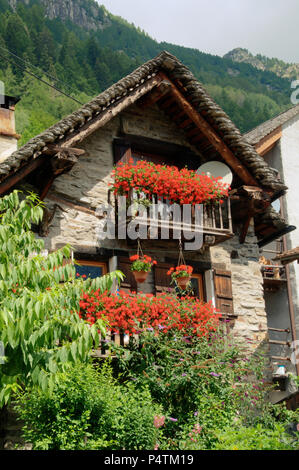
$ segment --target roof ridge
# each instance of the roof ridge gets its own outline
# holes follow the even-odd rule
[[[249,137],[249,141],[252,145],[257,143],[278,127],[286,122],[290,119],[299,114],[299,104],[296,105],[292,106],[285,110],[279,113],[266,121],[255,127],[243,134],[243,137],[247,139]],[[271,123],[275,124],[278,119],[276,127],[271,126]],[[278,120],[283,117],[287,119]],[[262,132],[264,128],[266,131]],[[259,133],[258,131],[262,131]]]

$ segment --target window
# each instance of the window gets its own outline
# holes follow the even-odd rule
[[[175,286],[171,282],[171,277],[167,275],[169,269],[175,265],[173,264],[159,263],[154,269],[155,283],[155,287],[156,293],[167,292],[172,292],[175,290]],[[199,273],[193,273],[191,280],[193,291],[193,295],[203,301],[205,300],[204,289],[203,275]]]
[[[192,287],[194,296],[199,298],[202,301],[204,301],[204,295],[203,282],[203,278],[202,274],[193,274],[191,280]]]
[[[140,159],[153,162],[157,164],[161,164],[174,165],[180,168],[184,168],[186,166],[190,169],[196,170],[200,166],[200,162],[198,154],[194,154],[189,148],[168,142],[164,142],[139,136],[128,136],[125,138],[116,138],[113,142],[114,162],[117,166],[119,162],[128,163],[129,159],[133,158],[134,162]]]
[[[132,150],[131,153],[132,158],[135,164],[136,162],[140,160],[144,160],[148,162],[152,162],[156,164],[157,164],[166,165],[164,164],[171,165],[175,163],[168,159],[170,158],[160,156],[162,155],[153,154],[146,152],[136,151]]]
[[[88,278],[94,279],[98,277],[100,277],[106,274],[107,272],[107,264],[102,262],[81,260],[75,262],[80,263],[75,265],[76,270],[76,274],[79,274],[79,276],[85,276]]]

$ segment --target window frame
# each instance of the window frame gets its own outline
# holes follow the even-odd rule
[[[194,296],[204,303],[205,299],[204,281],[203,277],[205,276],[201,273],[194,273],[191,275],[191,279],[197,279],[198,283],[198,286],[199,296]]]
[[[101,275],[106,275],[108,272],[108,267],[107,262],[102,261],[98,261],[82,260],[84,259],[76,260],[75,258],[75,268],[76,266],[76,265],[83,266],[90,266],[99,267],[103,269],[103,274]]]

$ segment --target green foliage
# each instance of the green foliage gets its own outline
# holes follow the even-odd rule
[[[0,200],[1,223],[0,228],[0,341],[5,351],[4,364],[0,363],[0,407],[9,402],[12,393],[20,387],[33,383],[45,390],[54,386],[57,371],[64,369],[70,363],[85,362],[89,360],[92,347],[99,342],[98,328],[105,333],[104,323],[100,321],[90,327],[81,320],[75,312],[79,311],[79,303],[82,292],[91,289],[110,290],[114,278],[121,279],[123,274],[116,272],[101,278],[83,281],[75,278],[75,266],[70,262],[71,248],[67,246],[44,257],[44,240],[36,239],[31,229],[31,223],[37,224],[41,221],[43,214],[42,204],[33,193],[20,202],[18,190]]]
[[[274,447],[277,423],[286,428],[289,423],[299,423],[299,414],[286,410],[284,405],[275,406],[268,402],[269,388],[263,384],[263,379],[265,363],[263,355],[255,353],[249,357],[245,349],[235,343],[233,337],[226,337],[220,331],[208,338],[197,338],[185,337],[181,334],[173,333],[157,335],[150,332],[141,335],[139,342],[132,338],[128,348],[112,346],[118,358],[115,365],[123,380],[132,380],[137,388],[148,387],[154,400],[163,407],[163,412],[166,417],[163,433],[159,441],[160,449],[190,450],[195,449],[213,449],[221,442],[219,436],[229,428],[236,429],[255,429],[261,426],[273,439]],[[282,445],[288,445],[295,449],[295,440],[288,442],[288,435],[284,432]],[[280,441],[276,441],[278,447]],[[255,448],[253,443],[251,449]]]
[[[17,409],[21,418],[26,422],[23,430],[26,441],[32,443],[34,449],[65,449],[72,450],[103,449],[128,450],[153,449],[156,442],[158,432],[154,425],[154,415],[160,408],[153,403],[149,392],[145,389],[137,391],[132,384],[128,386],[120,386],[112,377],[112,372],[109,366],[104,365],[98,370],[91,365],[85,366],[80,365],[70,368],[64,373],[58,375],[56,384],[52,391],[39,392],[35,390],[29,390],[20,397]]]
[[[175,417],[184,420],[184,416],[191,412],[197,412],[207,400],[217,398],[227,404],[239,395],[238,389],[233,393],[230,385],[245,375],[242,371],[247,361],[238,356],[240,350],[236,347],[226,347],[221,334],[217,333],[213,337],[212,345],[209,343],[210,339],[205,337],[186,338],[183,334],[164,333],[157,335],[149,331],[140,335],[140,341],[131,338],[129,347],[125,349],[119,346],[112,345],[113,350],[117,354],[119,370],[126,379],[130,378],[134,380],[136,384],[146,384],[151,391],[153,397],[161,404],[171,417],[175,412]]]
[[[299,413],[286,410],[285,405],[274,406],[266,401],[267,390],[261,382],[263,363],[258,357],[248,360],[238,346],[222,341],[220,336],[208,339],[202,338],[192,341],[177,334],[154,336],[150,333],[141,337],[139,346],[131,344],[130,349],[118,348],[119,360],[112,363],[113,369],[106,361],[96,365],[71,365],[63,372],[58,373],[53,389],[39,390],[32,386],[19,396],[17,407],[20,417],[25,423],[23,430],[26,441],[31,442],[34,449],[74,449],[150,450],[156,448],[163,450],[258,449],[298,449],[298,429]],[[118,376],[118,363],[124,374]]]
[[[217,432],[218,441],[215,445],[215,450],[295,450],[299,450],[299,433],[294,438],[286,433],[284,427],[278,424],[276,424],[273,429],[265,429],[262,425],[258,425],[254,428],[250,427],[242,427],[235,429],[230,427],[221,432]]]

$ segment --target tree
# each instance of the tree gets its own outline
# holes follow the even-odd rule
[[[10,14],[7,19],[5,37],[6,43],[8,48],[16,52],[17,54],[22,55],[28,50],[31,45],[31,40],[26,26],[20,17],[16,14]]]
[[[75,266],[70,262],[71,247],[67,246],[47,256],[43,256],[44,240],[36,238],[31,230],[31,223],[38,224],[43,215],[42,204],[34,194],[29,195],[20,202],[19,192],[15,191],[0,200],[1,223],[0,228],[0,344],[4,354],[0,359],[0,407],[9,402],[13,392],[30,384],[34,384],[44,390],[54,386],[56,373],[67,369],[70,363],[88,362],[93,347],[97,347],[99,340],[98,330],[105,334],[105,325],[102,320],[90,327],[75,313],[79,310],[79,302],[83,291],[88,293],[90,289],[110,290],[114,280],[121,280],[124,276],[118,271],[94,280],[75,279]]]

